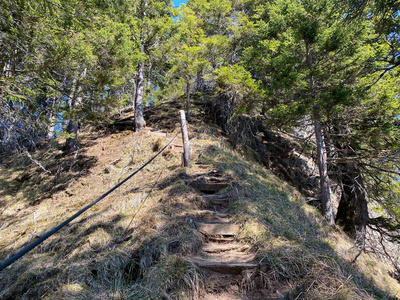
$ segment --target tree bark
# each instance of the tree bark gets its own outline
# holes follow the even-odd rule
[[[52,114],[49,118],[49,123],[47,127],[47,132],[46,136],[47,140],[49,140],[53,139],[54,136],[55,126],[56,125],[54,116]]]
[[[135,78],[133,78],[131,82],[133,86],[133,91],[134,91],[133,95],[133,99],[132,104],[133,109],[135,109],[136,100],[138,91],[137,88],[137,79],[135,74]]]
[[[204,71],[200,70],[197,72],[196,79],[196,92],[200,92],[201,93],[205,91],[204,85],[203,72]]]
[[[342,193],[338,208],[336,219],[336,224],[343,226],[344,231],[352,237],[361,248],[364,248],[365,240],[366,227],[369,221],[367,197],[360,169],[358,168],[357,161],[348,161],[339,164],[341,177],[340,175],[339,179],[342,189]],[[337,148],[342,150],[337,152],[346,157],[355,157],[356,153],[348,144],[344,144],[337,143]]]
[[[143,114],[143,98],[144,76],[144,63],[142,62],[139,67],[138,77],[137,92],[135,102],[135,132],[139,132],[144,128],[145,124]],[[142,48],[144,47],[143,45]]]
[[[141,132],[145,126],[143,114],[143,102],[144,80],[144,71],[145,65],[143,61],[139,63],[137,90],[135,100],[135,132]],[[142,15],[142,21],[143,29],[144,31],[145,24],[144,20],[146,16],[146,11],[148,3],[148,0],[144,0],[144,3]],[[140,44],[141,42],[140,52],[145,55],[145,44],[144,35],[142,31],[141,36]]]
[[[57,101],[53,98],[48,98],[48,105],[47,109],[48,113],[48,118],[49,122],[47,126],[46,139],[49,140],[53,139],[54,132],[56,123],[56,119],[54,109],[55,106]]]
[[[363,247],[365,238],[366,226],[369,220],[367,201],[366,194],[361,174],[355,163],[348,163],[344,164],[341,164],[342,176],[342,193],[338,209],[336,220],[337,224],[343,226],[344,231],[354,238],[356,242],[359,246]]]
[[[66,128],[66,133],[71,134],[72,132],[73,136],[72,137],[68,137],[64,146],[64,152],[69,153],[73,151],[74,151],[77,146],[77,143],[76,138],[78,127],[76,123],[75,125],[72,119],[70,119]],[[68,100],[68,105],[71,112],[75,105],[75,101],[77,85],[77,79],[78,78],[74,77],[72,83],[72,87]]]
[[[320,177],[320,182],[321,198],[323,213],[325,217],[329,224],[334,225],[335,223],[333,213],[333,209],[332,205],[330,185],[329,180],[327,168],[327,157],[325,149],[325,145],[322,133],[320,122],[319,120],[315,120],[314,127],[315,125],[315,132],[317,147],[317,158]]]
[[[190,151],[188,134],[187,127],[187,123],[185,118],[185,114],[183,110],[180,110],[181,126],[182,133],[183,147],[184,152],[183,153],[183,164],[185,167],[189,167],[190,165]]]
[[[317,148],[317,157],[320,179],[320,194],[322,205],[323,214],[327,221],[331,225],[335,225],[331,196],[330,184],[328,175],[327,164],[327,156],[324,138],[322,132],[320,120],[321,120],[319,106],[316,101],[313,106],[315,122],[314,120],[315,133]],[[313,75],[313,58],[311,52],[310,44],[305,40],[306,50],[306,62],[310,70],[310,74],[309,83],[312,97],[315,101],[316,95],[315,84]]]
[[[191,121],[191,111],[190,94],[190,80],[187,80],[186,83],[186,91],[187,99],[186,103],[187,111],[187,115],[186,119],[188,123],[189,122]]]
[[[71,135],[73,135],[71,137],[67,138],[65,146],[65,152],[68,153],[72,152],[78,149],[77,135],[78,133],[79,124],[78,122],[71,119],[72,120],[69,120],[66,130],[66,132]]]
[[[6,78],[10,78],[13,74],[12,70],[13,68],[12,69],[13,63],[12,65],[12,61],[10,58],[10,60],[6,62],[4,69],[4,73]]]
[[[67,126],[66,131],[67,133],[73,135],[67,138],[64,150],[67,153],[74,151],[78,148],[77,136],[79,127],[79,123],[72,119],[70,119]],[[75,76],[72,83],[72,89],[69,98],[68,103],[70,110],[71,110],[81,103],[82,97],[79,95],[82,91],[82,86],[78,84],[77,78]],[[82,79],[86,77],[87,68],[86,67],[81,75]]]

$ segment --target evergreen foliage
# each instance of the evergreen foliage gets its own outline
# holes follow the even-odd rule
[[[53,138],[57,126],[67,140],[65,151],[76,151],[79,147],[77,140],[80,123],[107,123],[114,109],[133,104],[135,111],[135,130],[144,128],[143,107],[149,101],[153,105],[171,96],[186,95],[187,116],[190,121],[191,93],[215,92],[215,99],[226,111],[224,122],[232,122],[242,114],[262,116],[268,125],[289,132],[309,121],[315,135],[323,212],[328,222],[343,225],[345,230],[359,242],[362,249],[367,228],[383,231],[396,240],[400,236],[394,231],[399,228],[400,113],[400,3],[395,0],[356,1],[350,0],[281,0],[269,1],[229,0],[190,0],[177,11],[169,0],[88,0],[48,0],[0,0],[0,153],[29,150],[34,151],[38,143]],[[340,186],[341,193],[338,211],[335,221],[330,198],[332,181]],[[368,204],[381,212],[377,219],[368,213]]]

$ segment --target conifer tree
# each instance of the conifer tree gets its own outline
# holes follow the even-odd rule
[[[144,105],[143,101],[144,97],[145,69],[146,65],[151,59],[153,52],[167,39],[171,38],[171,32],[174,26],[174,22],[172,18],[172,12],[171,1],[167,0],[159,0],[155,1],[143,0],[139,0],[137,4],[138,5],[138,9],[134,15],[134,17],[138,30],[138,37],[140,45],[140,59],[137,72],[134,101],[135,111],[135,131],[140,131],[144,128],[145,124],[143,116],[143,111]]]
[[[396,117],[400,112],[396,105],[396,90],[394,64],[388,66],[386,59],[380,59],[384,53],[394,53],[384,49],[393,49],[393,39],[389,43],[372,29],[373,23],[369,18],[349,18],[348,13],[351,9],[346,5],[338,6],[335,1],[277,1],[258,4],[249,17],[254,23],[254,37],[246,48],[244,57],[247,68],[252,70],[253,76],[263,83],[266,94],[266,100],[262,108],[274,125],[290,127],[295,126],[297,121],[303,122],[305,116],[313,120],[317,150],[317,161],[319,166],[321,195],[324,214],[331,225],[334,221],[329,198],[330,188],[328,172],[335,164],[337,173],[332,174],[343,189],[336,221],[363,246],[366,227],[369,221],[367,201],[370,179],[367,175],[369,171],[365,164],[374,165],[371,161],[378,158],[382,152],[397,147],[394,139],[390,138],[383,142],[377,142],[374,134],[379,132],[379,136],[397,136]],[[378,120],[386,126],[380,127],[373,120]],[[373,107],[376,102],[381,104],[377,107]],[[383,80],[377,86],[378,79]]]
[[[319,1],[276,1],[262,5],[254,16],[256,27],[256,43],[246,49],[248,67],[253,69],[255,75],[263,81],[267,94],[267,106],[271,108],[269,113],[275,121],[283,125],[304,118],[307,114],[313,120],[317,150],[317,159],[320,176],[321,197],[324,215],[330,224],[334,223],[331,199],[330,184],[328,173],[325,129],[335,107],[346,105],[353,105],[350,90],[360,67],[359,62],[364,54],[362,47],[367,29],[366,25],[361,22],[357,23],[346,23],[343,17],[344,11],[339,8],[331,1],[323,0]]]
[[[192,81],[199,72],[201,73],[206,68],[207,62],[204,58],[204,50],[203,48],[205,37],[204,33],[201,27],[202,23],[202,20],[196,17],[195,13],[190,8],[183,5],[181,8],[181,16],[178,22],[178,32],[173,42],[175,46],[175,52],[172,56],[172,66],[170,70],[170,74],[176,74],[175,76],[183,79],[186,87],[186,107],[187,111],[186,118],[189,123],[191,120],[190,98],[191,84]]]

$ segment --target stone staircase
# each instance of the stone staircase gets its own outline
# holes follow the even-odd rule
[[[241,229],[239,225],[235,224],[228,212],[228,208],[232,201],[229,195],[219,193],[231,184],[230,179],[224,177],[221,171],[217,169],[207,170],[210,166],[199,164],[196,169],[205,169],[203,173],[190,175],[186,182],[198,191],[203,208],[193,212],[193,224],[203,237],[203,243],[198,252],[188,258],[201,270],[205,279],[205,292],[201,296],[202,300],[217,299],[221,300],[250,299],[254,300],[263,299],[277,299],[265,287],[261,274],[266,271],[268,265],[259,263],[256,259],[256,249],[240,240],[237,236]],[[169,133],[146,127],[145,131],[149,134],[164,139],[168,139],[172,137]],[[183,149],[182,141],[178,139],[170,145],[170,151],[182,153]]]
[[[203,243],[197,254],[188,258],[203,271],[206,279],[206,287],[207,295],[203,295],[203,299],[214,299],[218,294],[223,293],[227,294],[227,299],[237,299],[233,296],[241,295],[240,291],[243,287],[245,279],[256,277],[265,266],[260,264],[255,258],[257,252],[251,246],[241,241],[238,237],[240,230],[240,226],[234,223],[232,219],[226,211],[232,200],[227,195],[221,194],[216,194],[230,184],[230,180],[222,176],[222,174],[217,168],[204,173],[192,175],[188,182],[192,186],[199,192],[200,196],[207,209],[196,211],[194,224],[203,237]],[[252,298],[239,298],[242,299],[262,299],[257,297]],[[225,299],[219,295],[217,299]]]

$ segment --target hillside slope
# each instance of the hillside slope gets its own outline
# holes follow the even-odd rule
[[[268,299],[395,299],[400,298],[400,285],[388,275],[391,270],[373,256],[362,254],[355,263],[351,263],[358,252],[351,240],[339,230],[326,225],[320,213],[313,207],[308,205],[298,190],[255,161],[251,153],[233,149],[217,126],[206,122],[201,107],[197,107],[189,129],[193,160],[192,168],[182,168],[179,143],[167,150],[129,182],[0,274],[0,299],[7,299],[245,299],[256,299],[254,295]],[[82,131],[80,152],[62,156],[58,145],[40,149],[33,155],[49,173],[23,156],[4,161],[0,174],[0,260],[3,261],[19,249],[68,217],[109,189],[139,167],[165,145],[179,128],[178,103],[171,102],[147,110],[147,125],[157,130],[164,130],[167,134],[134,133],[126,125],[102,130],[87,128]],[[205,238],[192,224],[197,211],[204,209],[204,200],[190,183],[191,176],[217,168],[230,183],[221,193],[231,199],[228,211],[231,220],[239,229],[235,239],[249,245],[256,261],[263,263],[266,267],[249,276],[243,273],[231,278],[228,283],[210,282],[208,275],[191,261],[205,242]]]

